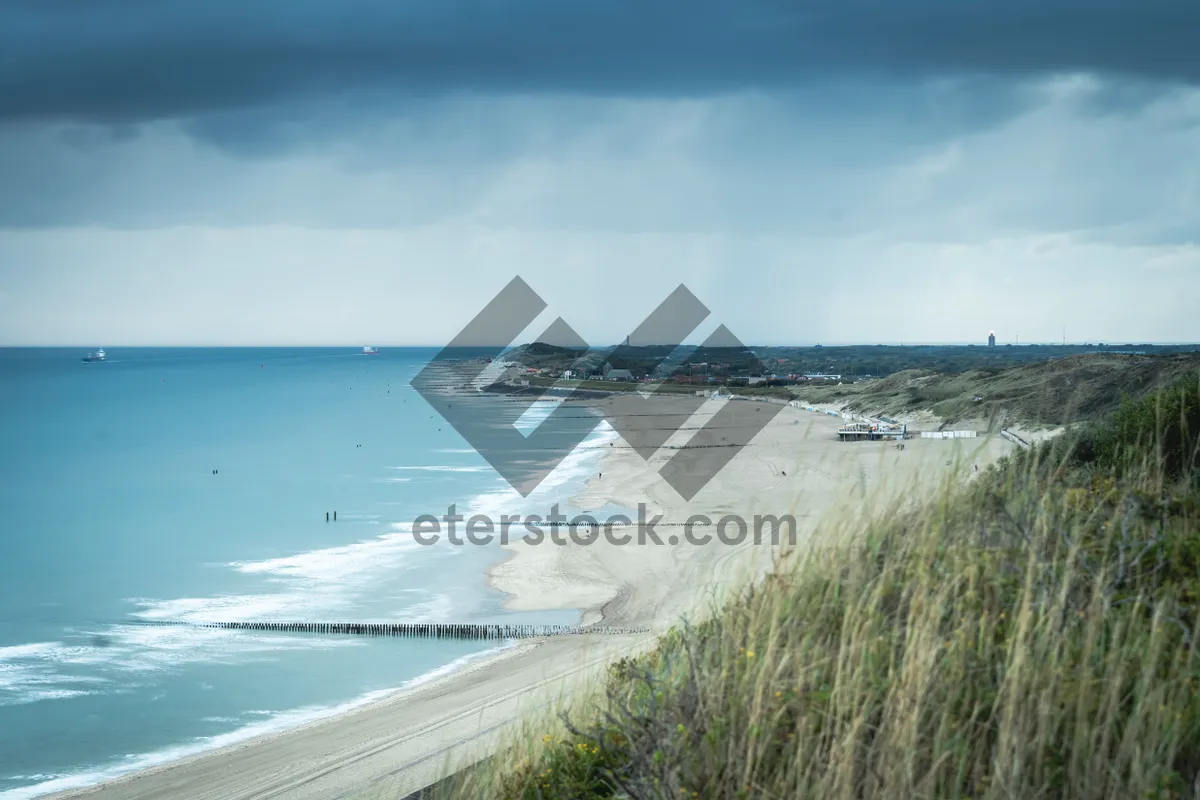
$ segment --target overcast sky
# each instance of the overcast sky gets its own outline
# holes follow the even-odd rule
[[[559,315],[592,344],[617,342],[682,282],[713,312],[693,340],[724,323],[745,343],[929,342],[1014,341],[1172,341],[1200,341],[1200,4],[1193,0],[638,0],[386,0],[205,0],[5,0],[0,6],[0,344],[134,345],[139,344],[444,344],[516,274],[549,304],[530,337]]]

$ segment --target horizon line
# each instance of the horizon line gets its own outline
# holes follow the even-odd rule
[[[998,342],[992,347],[984,341],[914,341],[873,342],[865,341],[838,341],[803,343],[769,343],[745,344],[746,349],[763,348],[784,348],[813,349],[819,347],[978,347],[986,349],[1026,347],[1065,347],[1196,346],[1200,347],[1200,341],[1105,340],[1074,342],[1048,341],[1033,341],[1021,343]],[[116,343],[102,348],[147,349],[349,349],[361,350],[362,344],[328,343],[321,344],[309,343],[251,343],[243,344],[221,343],[206,344],[190,343],[162,343],[148,344]],[[81,344],[0,344],[0,350],[31,349],[72,349],[95,350],[96,346]],[[372,345],[377,348],[422,349],[439,349],[449,346],[444,344],[393,343]],[[676,345],[640,345],[636,347],[656,347],[663,346],[700,348],[704,344],[684,342]],[[550,344],[539,340],[507,345],[506,350],[537,343]],[[595,350],[620,347],[622,343],[588,347]],[[463,349],[492,347],[486,344],[459,345]]]

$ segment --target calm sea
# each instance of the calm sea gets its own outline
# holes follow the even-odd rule
[[[137,620],[495,621],[574,624],[575,612],[519,616],[501,611],[503,596],[485,586],[484,570],[503,556],[497,547],[418,546],[407,532],[420,513],[444,513],[446,507],[522,510],[524,504],[408,384],[434,350],[392,349],[370,356],[348,349],[112,349],[106,363],[81,363],[82,351],[54,349],[0,350],[0,751],[0,798],[22,798],[83,785],[336,712],[445,671],[495,645],[484,643],[291,635],[136,625]],[[595,468],[585,449],[556,470],[553,489],[563,498]]]

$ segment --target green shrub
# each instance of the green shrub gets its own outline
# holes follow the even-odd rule
[[[1092,463],[1121,475],[1153,470],[1169,481],[1194,473],[1200,465],[1200,376],[1188,376],[1159,391],[1137,401],[1126,400],[1110,418],[1100,423],[1091,425],[1074,444],[1078,447],[1077,464]]]

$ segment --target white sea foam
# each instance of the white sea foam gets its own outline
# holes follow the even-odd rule
[[[224,566],[264,581],[268,590],[245,594],[163,599],[131,598],[136,617],[148,621],[210,622],[215,621],[352,619],[359,621],[437,621],[447,619],[452,609],[449,595],[419,589],[409,602],[381,611],[382,619],[368,619],[369,601],[390,602],[397,594],[374,594],[393,577],[413,569],[426,569],[440,557],[457,555],[449,548],[424,548],[409,535],[409,523],[393,524],[387,534],[355,543],[262,560],[234,562]],[[0,648],[0,706],[67,698],[94,691],[97,671],[109,676],[108,691],[121,691],[131,685],[137,673],[151,673],[197,662],[237,663],[269,653],[311,649],[364,646],[367,641],[350,637],[297,637],[284,634],[182,626],[156,626],[115,624],[88,631],[100,640],[94,643],[41,642]],[[427,550],[419,558],[412,555],[419,549]]]
[[[578,447],[566,456],[527,497],[523,497],[503,479],[498,479],[493,489],[475,495],[460,511],[466,517],[479,513],[498,521],[502,514],[546,514],[555,503],[565,514],[566,500],[575,488],[582,489],[584,482],[596,472],[608,448],[604,446],[620,437],[606,421],[602,421],[595,431]]]
[[[543,423],[565,400],[565,396],[556,396],[535,400],[512,425],[526,437],[527,437]]]
[[[282,712],[259,711],[247,712],[244,716],[262,718],[227,733],[202,738],[149,753],[128,757],[103,768],[61,776],[30,776],[50,778],[33,785],[0,792],[2,800],[27,800],[53,793],[88,787],[138,771],[147,769],[261,736],[281,732],[356,709],[403,690],[413,688],[454,672],[474,660],[500,652],[513,646],[513,641],[504,645],[462,657],[393,688],[369,692],[347,702],[330,706],[309,706]]]
[[[332,616],[348,616],[358,619],[362,598],[385,580],[406,571],[429,567],[428,555],[416,559],[412,555],[423,547],[408,534],[409,523],[391,524],[389,533],[351,544],[319,549],[271,559],[231,562],[227,566],[243,574],[260,576],[277,591],[225,596],[182,598],[163,601],[138,601],[142,607],[137,615],[149,620],[211,621],[286,620],[326,619]]]
[[[139,686],[137,675],[173,668],[192,662],[226,662],[247,659],[261,653],[303,649],[361,646],[366,642],[352,638],[292,637],[280,634],[244,632],[205,628],[113,625],[103,629],[104,645],[45,643],[7,648],[6,658],[0,662],[0,706],[18,705],[51,700],[58,700],[99,693],[128,692]]]
[[[399,534],[387,534],[382,536],[350,545],[340,546],[305,552],[291,556],[254,562],[234,562],[230,565],[241,572],[273,575],[325,583],[342,582],[354,575],[393,568],[395,564],[381,564],[386,560],[392,560],[419,547],[410,537]]]
[[[13,646],[0,647],[0,665],[9,660],[31,656],[51,651],[62,646],[60,642],[43,642],[39,643],[31,643]]]
[[[31,703],[43,700],[60,699],[65,699],[96,694],[98,692],[87,690],[53,689],[32,689],[24,692],[19,703],[13,703],[16,704]]]
[[[436,558],[455,555],[450,548],[426,548],[411,538],[411,523],[391,523],[389,533],[351,544],[331,547],[265,560],[232,562],[228,566],[244,574],[258,576],[277,588],[276,592],[205,598],[182,598],[153,604],[143,609],[141,615],[149,619],[174,619],[197,622],[218,619],[223,621],[328,619],[332,616],[364,621],[364,600],[370,599],[385,584],[399,575],[415,570],[427,571]],[[400,609],[399,613],[389,610],[391,620],[429,621],[409,609]]]
[[[45,642],[0,648],[0,706],[20,705],[44,700],[68,698],[96,693],[95,686],[107,683],[107,679],[95,675],[63,673],[61,665],[66,664],[79,648],[67,646],[57,642]]]

